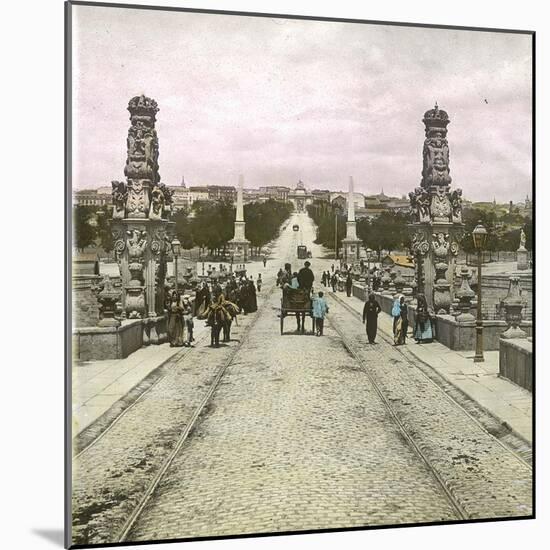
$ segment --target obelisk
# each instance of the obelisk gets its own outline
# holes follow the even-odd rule
[[[353,178],[351,175],[349,179],[348,202],[348,213],[346,227],[346,237],[342,240],[342,244],[344,251],[344,257],[345,263],[351,264],[352,263],[359,260],[361,242],[357,237],[356,230],[354,192]]]
[[[245,226],[243,200],[243,187],[244,179],[243,175],[240,175],[237,191],[237,196],[236,213],[234,225],[234,238],[229,242],[233,257],[233,261],[248,262],[250,242],[247,240],[245,234]]]

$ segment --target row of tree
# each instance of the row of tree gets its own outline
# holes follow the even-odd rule
[[[175,223],[175,233],[185,249],[197,247],[208,250],[211,255],[221,254],[225,252],[229,240],[233,238],[234,231],[235,207],[230,201],[197,201],[190,210],[184,209],[177,211],[172,218]],[[246,223],[245,233],[252,246],[260,251],[263,246],[277,236],[279,228],[292,212],[292,204],[270,200],[263,203],[252,203],[244,205],[244,215]],[[99,247],[108,253],[114,248],[110,226],[110,207],[76,206],[73,209],[73,228],[74,246],[81,251],[87,247]]]
[[[356,224],[357,236],[363,243],[365,247],[379,252],[383,250],[389,251],[402,250],[409,247],[410,241],[407,230],[407,224],[409,220],[408,214],[392,211],[382,212],[377,218],[361,218]],[[341,208],[324,201],[316,201],[307,207],[308,213],[317,226],[317,235],[316,242],[334,250],[336,242],[339,249],[346,234],[346,223],[347,219]]]
[[[460,244],[463,250],[468,253],[475,252],[471,234],[476,225],[481,222],[486,228],[488,232],[486,251],[515,251],[518,247],[522,227],[526,235],[526,248],[530,250],[532,246],[532,222],[530,218],[517,215],[506,214],[499,216],[494,212],[481,209],[466,209],[463,216],[465,227],[464,235]],[[410,247],[410,239],[407,224],[411,223],[411,217],[408,213],[389,211],[385,211],[375,218],[363,218],[357,221],[356,229],[358,238],[362,241],[364,246],[378,252],[385,250],[389,252],[396,251],[407,251]],[[340,208],[325,201],[318,200],[307,207],[308,213],[317,226],[317,235],[316,242],[334,250],[336,240],[339,249],[346,234],[346,217]]]
[[[172,217],[176,224],[176,233],[184,248],[190,249],[196,246],[208,250],[211,255],[225,254],[228,243],[233,237],[234,232],[235,208],[231,202],[225,201],[197,201],[191,211],[181,209]],[[269,200],[265,202],[255,202],[244,205],[245,233],[246,237],[259,252],[261,248],[277,236],[281,224],[289,217],[292,210],[292,205],[274,200]]]

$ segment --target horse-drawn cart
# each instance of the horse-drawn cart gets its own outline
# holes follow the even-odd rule
[[[313,323],[311,295],[309,291],[305,289],[295,289],[287,286],[283,288],[281,300],[280,317],[280,333],[283,334],[284,324],[284,318],[287,316],[294,316],[298,318],[298,323],[301,321],[302,332],[304,332],[304,321],[306,316],[311,317]]]

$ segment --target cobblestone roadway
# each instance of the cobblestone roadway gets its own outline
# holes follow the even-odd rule
[[[215,394],[209,411],[173,463],[128,537],[129,541],[210,535],[316,529],[457,519],[447,499],[422,462],[406,443],[365,375],[345,350],[338,336],[330,327],[324,337],[279,335],[276,307],[280,298],[276,292],[271,299],[272,308],[265,310],[252,328],[236,362],[230,366]],[[293,319],[287,319],[287,329],[294,329]]]
[[[361,369],[342,345],[342,341],[329,324],[324,338],[279,334],[277,314],[278,297],[276,293],[249,333],[249,338],[226,373],[203,419],[177,456],[127,538],[134,540],[312,529],[457,519],[440,486],[401,436],[362,369],[368,366],[399,415],[472,517],[493,517],[530,514],[531,471],[502,448],[457,407],[448,402],[443,392],[418,377],[417,369],[386,343],[361,351],[365,363]],[[74,462],[74,543],[115,542],[114,537],[177,439],[220,364],[237,344],[218,350],[203,348],[193,350],[99,441]],[[267,263],[276,271],[286,254],[294,255],[297,238],[310,242],[311,224],[303,216],[299,223],[307,230],[299,237],[287,229],[274,253],[280,260]],[[357,341],[364,341],[363,325],[332,301],[330,316]],[[239,338],[252,323],[245,317],[235,337]],[[294,328],[293,319],[286,319],[286,330]]]

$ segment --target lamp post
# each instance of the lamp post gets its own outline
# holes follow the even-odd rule
[[[177,237],[174,238],[171,244],[174,258],[174,263],[175,285],[175,291],[178,292],[178,257],[180,253],[181,249],[181,244]]]
[[[337,208],[334,209],[335,215],[335,260],[339,259],[338,258],[338,234],[337,236],[338,230],[338,212]]]
[[[478,285],[476,331],[476,349],[474,358],[474,362],[484,362],[483,349],[483,333],[482,310],[482,254],[487,238],[487,231],[480,221],[473,231],[472,235],[474,246],[477,251],[478,259]]]
[[[371,290],[371,281],[370,266],[370,262],[372,251],[372,249],[368,248],[366,249],[367,261],[367,289],[369,294]]]

